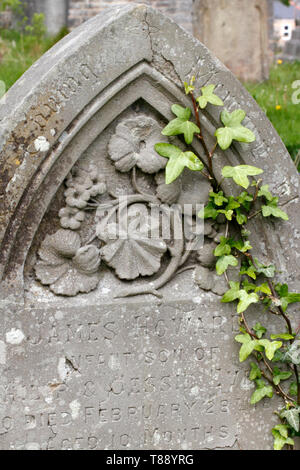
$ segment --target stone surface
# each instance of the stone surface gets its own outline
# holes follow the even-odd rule
[[[272,58],[272,23],[273,13],[267,0],[196,0],[194,7],[196,17],[194,23],[194,35],[212,51],[234,74],[244,81],[259,81],[268,78],[269,68]]]
[[[207,245],[213,245],[224,231],[224,225],[204,225],[204,250],[186,255],[191,233],[176,237],[176,229],[181,235],[184,204],[193,204],[188,219],[192,228],[197,203],[205,203],[209,189],[205,179],[186,172],[176,184],[166,188],[163,179],[164,163],[151,149],[158,132],[172,116],[170,104],[190,105],[181,84],[195,74],[197,88],[213,82],[228,111],[242,107],[247,113],[246,125],[256,133],[256,142],[250,145],[237,145],[224,153],[216,152],[217,165],[247,163],[263,167],[265,180],[290,215],[290,222],[260,226],[259,220],[252,223],[251,242],[260,258],[274,262],[295,289],[299,289],[299,177],[281,141],[262,111],[234,77],[202,44],[161,14],[142,5],[131,5],[110,10],[84,24],[44,55],[9,91],[0,110],[1,279],[0,362],[0,449],[59,449],[63,448],[124,449],[271,448],[270,426],[276,421],[268,402],[259,403],[256,410],[249,405],[251,386],[246,377],[247,367],[237,363],[238,346],[233,339],[236,329],[236,317],[229,306],[219,304],[224,285],[212,273]],[[160,233],[149,244],[145,235],[153,214],[152,209],[164,207],[161,217],[163,228],[172,202],[176,202],[170,234]],[[219,119],[220,110],[209,106],[203,118],[203,128],[210,144]],[[121,236],[127,220],[129,237],[124,240]],[[231,190],[230,182],[225,181],[222,189]],[[195,151],[202,155],[200,147],[195,143]],[[195,273],[191,270],[195,263],[199,265]],[[129,206],[127,217],[122,211]]]

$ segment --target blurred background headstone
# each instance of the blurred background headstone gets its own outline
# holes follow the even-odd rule
[[[68,0],[27,0],[22,2],[25,10],[26,15],[30,18],[32,17],[34,13],[43,13],[45,16],[45,24],[47,31],[50,35],[54,35],[60,32],[61,29],[67,25],[68,15]]]
[[[268,78],[269,68],[272,61],[272,32],[273,2],[266,0],[195,0],[195,7],[194,35],[203,43],[237,76],[244,81],[259,81]]]

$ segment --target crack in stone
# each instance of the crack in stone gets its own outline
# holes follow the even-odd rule
[[[66,366],[68,366],[71,370],[71,372],[77,372],[80,374],[82,373],[78,370],[80,369],[76,367],[72,361],[72,360],[67,357],[65,357],[65,362]]]
[[[163,54],[156,51],[154,46],[153,39],[152,35],[160,31],[158,28],[154,28],[150,23],[148,19],[148,11],[145,12],[144,21],[148,30],[148,35],[150,43],[150,47],[152,52],[152,64],[154,68],[161,72],[162,72],[162,64],[159,63],[159,58],[164,63],[163,65],[168,67],[170,71],[169,76],[180,88],[182,85],[182,81],[172,61],[166,58]],[[165,75],[165,73],[162,74]],[[168,74],[168,69],[167,72]]]

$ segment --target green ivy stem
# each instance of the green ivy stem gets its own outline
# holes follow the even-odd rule
[[[218,145],[217,141],[212,150],[213,151],[209,151],[208,146],[207,146],[202,132],[202,128],[200,120],[199,109],[194,95],[193,92],[190,92],[191,97],[193,105],[196,122],[197,125],[200,130],[200,133],[196,134],[196,136],[201,143],[208,161],[208,169],[211,180],[214,187],[215,189],[218,185],[218,184],[213,172],[213,162],[212,164],[213,155]]]
[[[209,151],[202,133],[199,111],[193,92],[190,92],[193,104],[197,125],[201,131],[197,136],[201,142],[208,160],[209,166],[209,174],[214,183],[213,187],[219,188],[221,183],[218,183],[215,177],[213,169],[213,156],[219,142],[216,142],[211,152]],[[277,387],[272,380],[266,377],[265,377],[276,391],[276,393],[281,395],[285,402],[288,401],[293,401],[282,389],[279,384]],[[297,402],[300,406],[300,387],[298,367],[294,364],[293,368],[297,384]],[[289,334],[293,334],[291,322],[281,307],[278,307],[279,315],[283,317],[286,322],[288,328]],[[253,199],[252,205],[256,202],[260,187],[261,180],[259,180],[256,186],[256,190]],[[267,280],[268,284],[274,298],[277,298],[272,282],[268,278]],[[249,334],[257,339],[256,335],[253,335],[246,322],[244,315],[242,313],[243,322]],[[273,370],[266,360],[263,355],[261,355],[266,366],[273,375]],[[253,218],[263,211],[261,209],[248,217],[248,221]],[[225,239],[228,237],[229,225],[227,220]],[[246,254],[252,262],[255,267],[255,263],[253,258],[250,254]],[[229,281],[226,271],[224,274],[228,285],[229,285]],[[290,344],[293,344],[294,340],[290,340]]]
[[[297,385],[297,404],[300,405],[300,388],[299,373],[298,368],[296,364],[294,364],[293,367]],[[278,306],[279,314],[283,317],[286,322],[288,328],[289,334],[293,335],[293,331],[292,326],[290,320],[286,314],[284,312],[281,306]],[[271,290],[273,297],[277,298],[277,297],[273,284],[270,280],[268,280],[268,284]],[[291,345],[294,343],[295,339],[292,339],[289,341]]]
[[[288,330],[289,334],[293,336],[293,330],[292,325],[290,320],[283,310],[281,306],[278,306],[277,308],[280,316],[285,320]],[[300,405],[300,390],[299,373],[297,365],[294,364],[293,367],[297,385],[297,404]],[[270,289],[272,293],[272,295],[275,300],[279,300],[274,288],[274,286],[270,279],[266,278],[266,280]],[[246,257],[251,260],[252,264],[257,268],[254,260],[251,254],[247,253],[244,253]],[[294,339],[289,340],[289,341],[291,345],[294,343],[295,339]]]
[[[191,96],[197,125],[201,131],[197,136],[200,141],[201,142],[208,160],[209,168],[209,173],[215,188],[219,188],[221,183],[218,183],[215,177],[213,169],[213,156],[219,142],[216,142],[212,150],[209,151],[202,133],[198,106],[195,98],[193,92],[190,92]],[[281,395],[285,402],[289,401],[293,401],[282,389],[280,385],[276,386],[273,381],[273,380],[264,375],[264,376],[276,391],[276,393]],[[300,406],[300,388],[298,368],[294,364],[294,371],[297,383],[297,388],[298,394],[297,401]],[[279,309],[280,314],[285,320],[287,324],[289,333],[292,334],[292,328],[290,320],[284,313],[281,307]],[[248,333],[253,337],[257,339],[257,336],[252,333],[246,321],[244,314],[242,314],[242,319]],[[259,180],[256,186],[256,190],[253,199],[253,205],[257,199],[260,187],[261,180]],[[264,363],[273,376],[273,370],[266,360],[263,355],[261,355]],[[273,285],[268,278],[268,283],[274,297],[277,298]],[[260,210],[249,216],[248,219],[249,220],[259,214],[262,211]],[[228,220],[227,222],[225,238],[228,238],[229,227]],[[255,265],[252,255],[246,254],[252,262],[255,267]],[[226,272],[224,274],[228,285],[230,283]],[[294,341],[294,340],[290,341],[291,345]]]
[[[287,395],[281,387],[280,385],[275,385],[272,378],[271,380],[264,371],[260,369],[263,376],[270,384],[274,388],[277,395],[281,395],[281,396],[284,400],[286,404],[291,404],[293,403],[293,399]],[[255,339],[259,339],[256,334],[253,333],[250,328],[246,320],[245,316],[245,312],[243,312],[242,314],[241,312],[241,317],[242,323],[243,323],[248,334]],[[269,371],[271,373],[271,377],[273,377],[274,376],[272,367],[270,365],[267,361],[262,353],[260,353],[260,355],[266,367]],[[259,367],[260,366],[260,362],[257,356],[257,354],[254,354],[255,358],[258,363]]]
[[[218,145],[223,151],[227,150],[234,141],[251,143],[255,141],[255,134],[242,124],[247,114],[240,108],[231,113],[225,110],[222,111],[220,118],[224,126],[215,131],[216,141],[210,151],[202,131],[200,113],[207,105],[224,106],[223,101],[214,93],[215,85],[201,87],[201,96],[194,98],[194,87],[195,77],[191,77],[190,84],[184,83],[186,95],[190,94],[193,105],[195,124],[189,120],[192,113],[191,109],[174,104],[171,110],[176,117],[163,129],[162,134],[168,136],[183,134],[187,145],[191,145],[194,136],[199,140],[204,151],[202,158],[194,154],[193,150],[184,153],[180,148],[170,144],[162,143],[155,144],[155,149],[161,157],[170,158],[166,168],[166,185],[175,181],[186,167],[193,171],[199,171],[208,179],[212,188],[209,198],[209,202],[204,211],[204,216],[199,213],[199,217],[216,219],[219,214],[224,214],[227,220],[225,235],[221,237],[219,245],[213,252],[218,259],[216,266],[217,275],[224,274],[229,289],[222,298],[222,302],[232,302],[239,299],[237,310],[240,315],[239,319],[240,329],[243,334],[236,337],[236,341],[244,344],[240,349],[240,362],[244,361],[252,354],[259,366],[252,365],[250,379],[257,382],[257,388],[251,398],[251,403],[256,403],[265,397],[271,398],[274,390],[276,394],[282,397],[285,404],[285,409],[280,417],[283,424],[275,426],[272,430],[275,450],[281,450],[286,444],[290,449],[294,442],[289,435],[289,428],[299,433],[300,397],[299,371],[296,361],[290,360],[288,372],[282,372],[268,362],[273,361],[275,352],[283,346],[282,342],[271,343],[268,339],[260,340],[267,330],[258,323],[255,327],[250,328],[244,313],[251,303],[267,302],[267,310],[272,314],[281,317],[285,322],[288,333],[273,336],[289,341],[288,350],[292,347],[300,330],[300,324],[295,336],[291,321],[285,311],[290,303],[300,302],[300,294],[288,292],[288,284],[276,284],[269,278],[274,277],[275,265],[264,266],[248,252],[252,248],[248,239],[249,232],[246,228],[247,222],[261,213],[265,217],[276,217],[288,221],[288,215],[278,207],[278,197],[274,197],[269,190],[269,185],[262,186],[262,179],[252,183],[256,190],[241,193],[239,197],[227,196],[220,190],[223,178],[232,178],[235,183],[247,190],[251,183],[248,178],[259,175],[264,171],[251,165],[224,166],[222,170],[222,178],[219,183],[214,173],[213,157]],[[255,273],[264,274],[265,282],[260,286],[248,285],[254,292],[250,295],[246,285],[248,283],[242,279],[238,282],[229,282],[227,270],[229,266],[238,266],[237,257],[247,260],[246,266],[242,265],[240,272],[256,279]],[[229,239],[229,221],[238,226],[242,240]],[[297,383],[286,393],[279,383],[294,375]],[[259,211],[255,206],[257,199],[262,197],[266,200]],[[182,267],[188,255],[184,253],[177,267]],[[288,395],[297,395],[297,405],[295,399]],[[260,371],[257,376],[254,366]],[[267,381],[258,381],[261,376]],[[181,272],[188,268],[183,267]],[[226,201],[227,206],[223,207]]]
[[[253,205],[256,202],[260,188],[260,186],[262,182],[262,180],[258,180],[256,187],[256,191],[253,199]]]

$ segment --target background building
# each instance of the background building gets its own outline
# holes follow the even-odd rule
[[[283,48],[286,42],[290,40],[292,36],[292,32],[295,28],[297,19],[300,20],[300,0],[297,1],[293,1],[290,7],[285,6],[281,2],[277,1],[274,2],[274,33],[277,44],[280,48]]]

